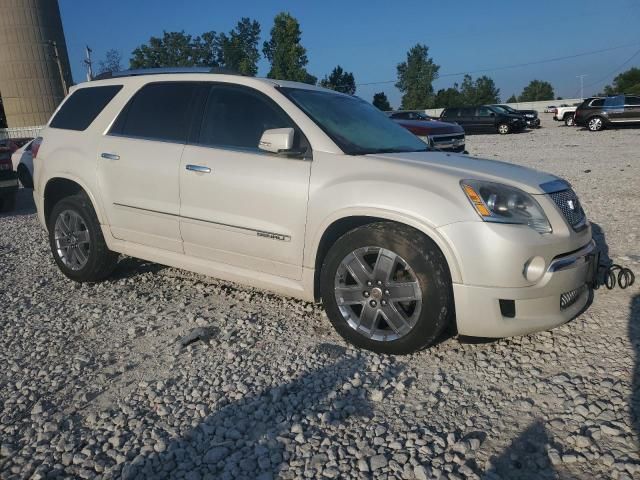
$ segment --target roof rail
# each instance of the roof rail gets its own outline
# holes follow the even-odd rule
[[[105,72],[100,74],[93,78],[93,80],[100,80],[112,78],[126,77],[148,75],[187,73],[209,73],[216,74],[241,75],[241,74],[233,70],[222,67],[162,67],[160,68],[154,68],[134,69],[115,72]]]

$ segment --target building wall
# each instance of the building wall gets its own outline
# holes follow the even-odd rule
[[[56,41],[66,85],[71,85],[71,76],[65,39],[57,0],[0,0],[0,96],[2,96],[8,127],[19,127],[45,124],[65,94],[59,70],[54,55],[54,50],[49,42]]]

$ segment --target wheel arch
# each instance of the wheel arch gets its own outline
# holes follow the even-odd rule
[[[359,212],[353,212],[326,221],[313,242],[312,252],[309,256],[308,266],[314,268],[313,295],[316,301],[320,301],[320,274],[322,265],[330,249],[341,236],[356,228],[373,223],[384,222],[399,224],[413,229],[436,244],[444,256],[448,266],[452,282],[456,283],[461,281],[460,269],[456,258],[452,250],[444,238],[439,234],[435,228],[424,224],[413,218],[378,211],[369,213]]]
[[[97,205],[96,199],[91,192],[81,180],[70,176],[56,176],[48,179],[43,190],[43,212],[45,225],[48,225],[48,220],[55,204],[66,197],[80,193],[86,194],[90,201],[98,219],[100,224],[104,224],[101,212]]]

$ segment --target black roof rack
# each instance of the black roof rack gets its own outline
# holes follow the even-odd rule
[[[115,72],[105,72],[100,74],[93,78],[93,80],[99,80],[113,78],[149,75],[165,74],[188,73],[209,73],[216,74],[241,75],[241,74],[233,70],[222,67],[162,67],[160,68],[156,68],[134,69]]]

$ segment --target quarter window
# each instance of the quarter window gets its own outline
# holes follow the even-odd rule
[[[191,122],[191,113],[199,84],[190,82],[172,82],[168,83],[150,83],[140,89],[121,113],[115,123],[110,133],[133,137],[181,143],[186,143],[187,136]]]
[[[122,88],[122,85],[110,85],[108,86],[92,87],[82,88],[75,91],[71,95],[63,104],[51,121],[49,126],[53,128],[80,131],[85,131],[89,126],[102,111],[105,107]]]
[[[246,149],[258,151],[258,145],[261,137],[265,130],[280,128],[295,128],[294,124],[282,110],[259,93],[247,88],[226,86],[214,86],[211,90],[205,109],[198,142],[202,145]]]

